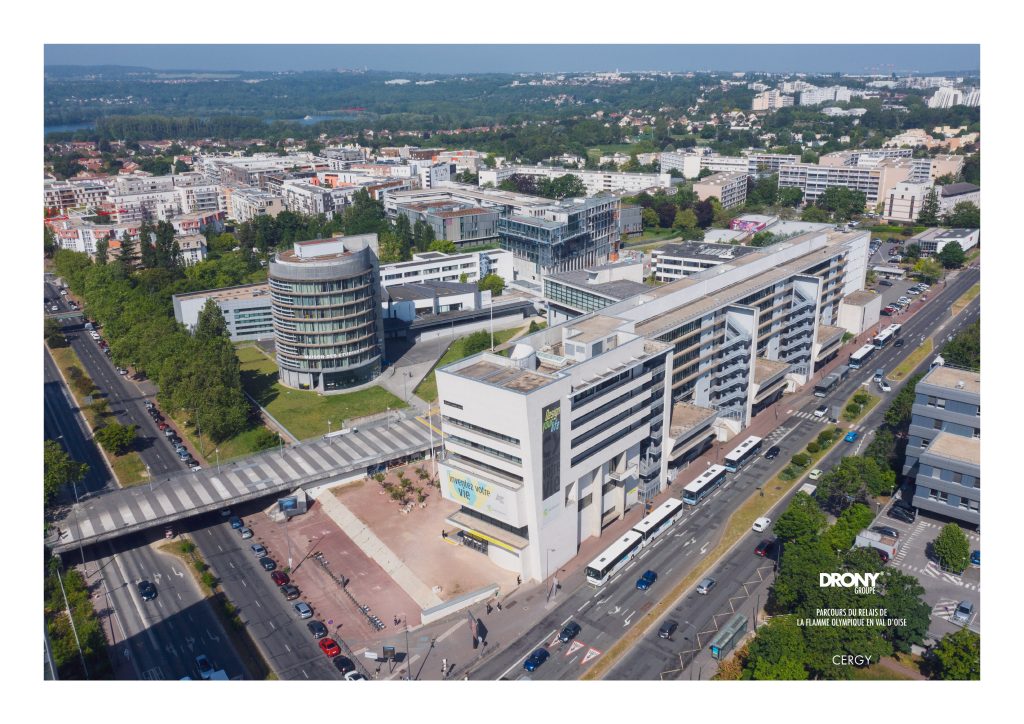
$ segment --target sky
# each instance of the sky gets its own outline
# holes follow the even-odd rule
[[[231,70],[294,71],[366,67],[373,70],[436,73],[505,72],[572,72],[602,70],[723,70],[728,71],[865,73],[980,69],[980,45],[540,45],[98,45],[67,45],[47,44],[44,51],[45,65],[121,65],[173,70]]]

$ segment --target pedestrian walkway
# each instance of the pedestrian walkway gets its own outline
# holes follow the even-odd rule
[[[825,425],[839,425],[849,430],[862,431],[868,428],[866,425],[859,423],[851,424],[844,421],[837,423],[831,423],[827,417],[821,416],[816,416],[811,412],[792,410],[787,410],[787,415],[798,418],[808,420]]]
[[[383,568],[387,573],[417,604],[422,610],[442,603],[442,599],[426,584],[422,582],[404,562],[364,523],[359,519],[329,490],[322,491],[317,498],[323,510],[358,547],[365,554]]]

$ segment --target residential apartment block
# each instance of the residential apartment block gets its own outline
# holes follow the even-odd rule
[[[672,185],[671,178],[665,169],[660,174],[615,172],[573,169],[548,166],[521,166],[506,166],[500,169],[482,169],[479,173],[479,185],[492,184],[495,188],[512,175],[520,175],[551,179],[567,175],[575,176],[583,182],[587,195],[592,195],[602,192],[615,192],[638,193],[646,189],[659,188],[669,189]]]
[[[939,365],[933,368],[916,384],[903,475],[914,478],[915,490],[912,502],[915,507],[976,526],[980,525],[980,376],[978,372]]]
[[[748,173],[744,170],[717,173],[694,182],[693,189],[698,198],[702,201],[712,197],[717,198],[725,209],[744,204],[746,198]]]
[[[258,216],[276,217],[280,212],[285,210],[284,197],[280,194],[262,190],[254,187],[233,188],[229,187],[226,190],[226,199],[228,210],[228,216],[241,224]]]

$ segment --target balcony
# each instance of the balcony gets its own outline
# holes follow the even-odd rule
[[[638,471],[638,465],[632,465],[621,471],[613,470],[608,471],[608,478],[611,480],[622,483],[636,476]]]
[[[640,476],[645,478],[657,474],[660,470],[660,460],[646,458],[641,460],[638,465]]]

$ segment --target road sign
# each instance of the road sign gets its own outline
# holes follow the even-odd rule
[[[572,654],[576,651],[584,646],[580,641],[574,640],[570,645],[565,655],[568,656]]]
[[[581,665],[583,665],[590,661],[591,659],[595,658],[601,654],[601,652],[593,648],[589,648],[587,653],[586,653],[581,661]]]

